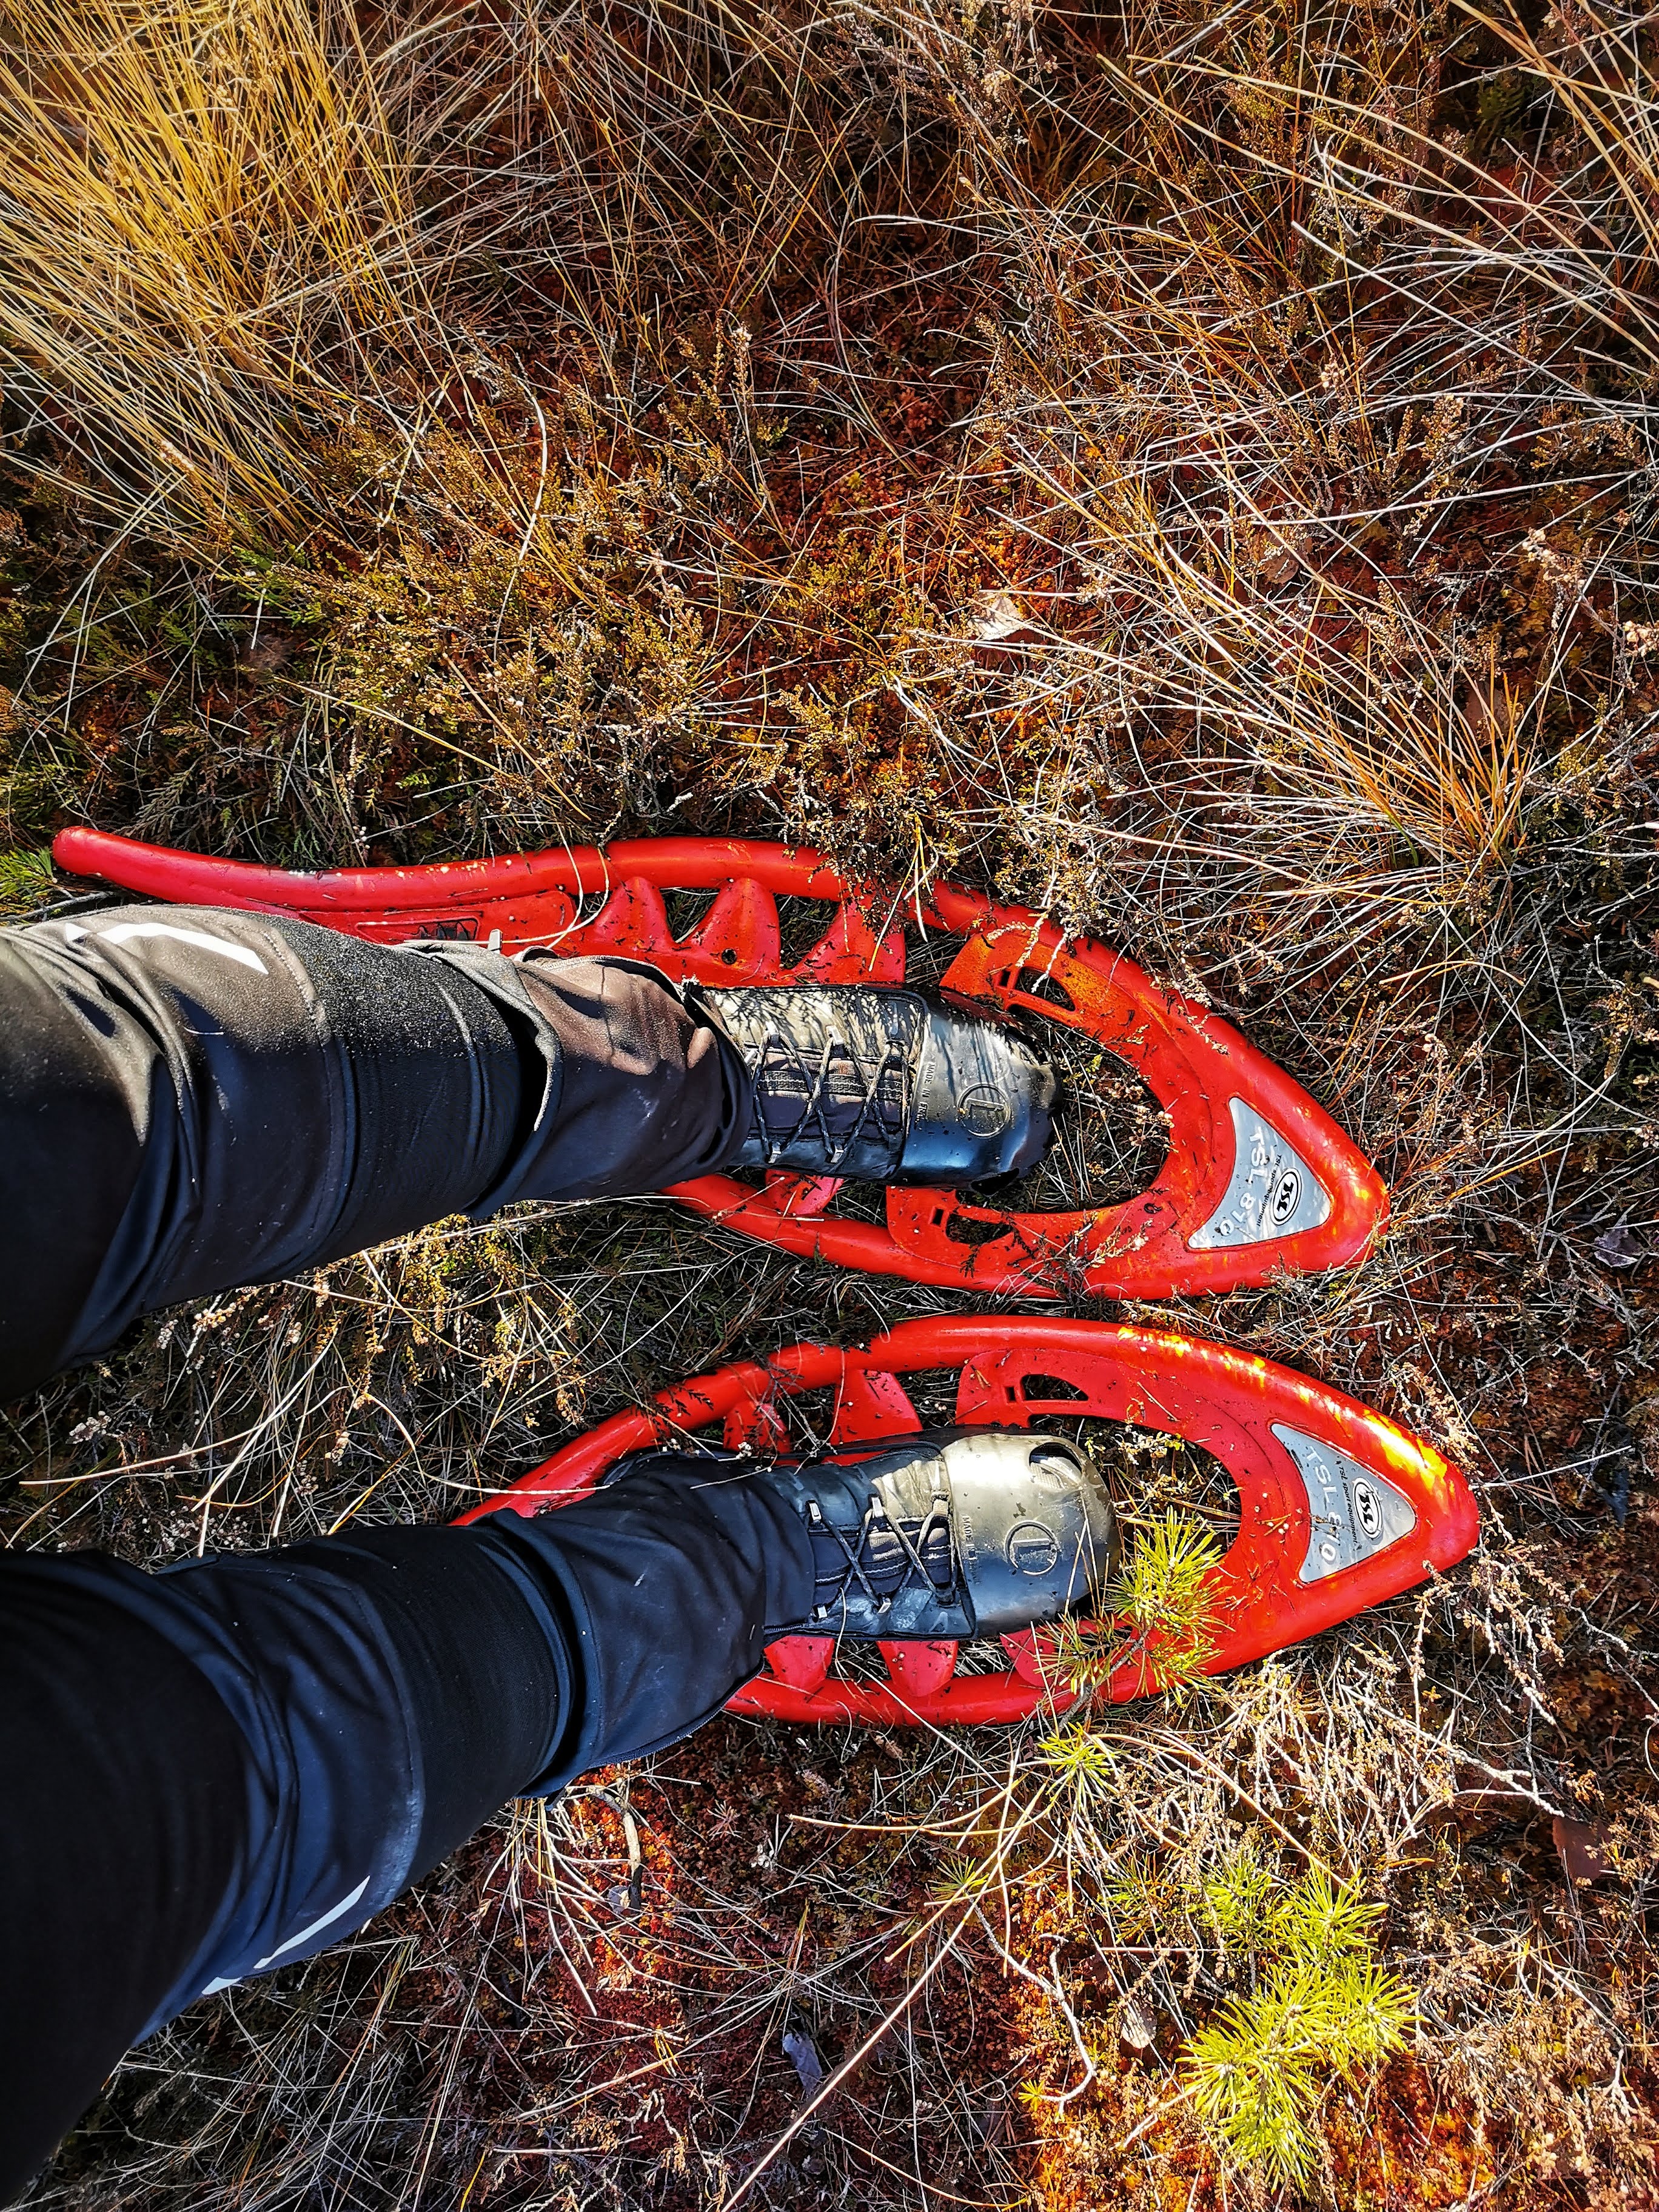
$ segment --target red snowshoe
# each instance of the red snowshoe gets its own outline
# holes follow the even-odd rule
[[[1127,959],[1090,939],[1070,939],[1032,912],[939,883],[912,902],[852,886],[814,852],[748,841],[658,839],[447,865],[300,873],[205,858],[89,830],[67,830],[53,854],[63,869],[168,901],[285,912],[380,942],[444,936],[494,943],[508,954],[538,945],[571,953],[623,952],[702,985],[903,983],[915,957],[906,934],[957,948],[936,983],[945,1000],[999,1015],[1040,1016],[1127,1064],[1153,1094],[1169,1121],[1168,1154],[1151,1185],[1126,1202],[1017,1212],[937,1188],[888,1186],[883,1224],[837,1211],[838,1179],[773,1170],[758,1186],[717,1175],[679,1185],[672,1194],[703,1215],[746,1236],[850,1267],[960,1289],[1036,1298],[1077,1294],[1127,1298],[1229,1289],[1338,1266],[1361,1256],[1385,1219],[1382,1181],[1327,1114],[1225,1022],[1153,982]],[[779,899],[825,906],[804,951],[786,956]],[[664,894],[714,893],[705,910],[676,935]]]
[[[580,1496],[624,1455],[710,1432],[725,1447],[801,1455],[804,1429],[815,1455],[914,1433],[925,1425],[901,1377],[931,1373],[933,1417],[969,1426],[1054,1431],[1079,1417],[1125,1423],[1198,1446],[1218,1460],[1237,1491],[1237,1532],[1212,1577],[1211,1674],[1228,1670],[1323,1630],[1455,1565],[1478,1540],[1477,1511],[1462,1474],[1425,1443],[1344,1395],[1278,1364],[1194,1339],[1127,1326],[1007,1316],[908,1321],[862,1349],[800,1344],[760,1362],[741,1362],[660,1394],[650,1407],[614,1415],[464,1518],[508,1507],[531,1516]],[[861,1680],[831,1670],[838,1653],[832,1638],[794,1634],[769,1646],[767,1669],[732,1699],[733,1710],[799,1722],[975,1723],[1018,1720],[1048,1700],[1058,1711],[1075,1701],[1055,1666],[1048,1632],[1027,1630],[981,1646],[929,1640],[879,1642],[886,1680]],[[1120,1668],[1107,1689],[1115,1701],[1158,1687],[1157,1650]],[[939,1398],[939,1370],[955,1370],[954,1398]],[[822,1391],[830,1402],[814,1407],[805,1395]]]

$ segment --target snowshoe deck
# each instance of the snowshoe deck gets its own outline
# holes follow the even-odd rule
[[[1094,940],[1069,939],[1034,913],[939,883],[913,902],[850,884],[814,852],[746,840],[665,839],[563,849],[466,863],[301,873],[209,858],[76,828],[61,833],[52,850],[60,868],[164,900],[292,914],[381,943],[447,937],[495,943],[509,954],[536,944],[573,954],[623,953],[653,963],[676,979],[730,985],[798,981],[902,983],[907,973],[906,920],[959,946],[938,988],[996,1012],[1036,1015],[1080,1034],[1140,1076],[1169,1119],[1169,1152],[1154,1181],[1127,1202],[1047,1212],[1012,1211],[933,1189],[888,1188],[883,1223],[836,1214],[837,1181],[775,1173],[757,1188],[726,1175],[696,1178],[672,1194],[713,1222],[798,1254],[944,1286],[1028,1298],[1082,1295],[1127,1298],[1227,1290],[1340,1266],[1363,1255],[1386,1217],[1382,1181],[1327,1113],[1224,1021],[1155,983],[1130,961]],[[835,910],[817,942],[791,962],[783,951],[779,897],[830,902]],[[664,894],[713,891],[706,912],[676,936]]]
[[[1122,1325],[1009,1316],[911,1320],[861,1349],[799,1344],[763,1362],[741,1362],[662,1393],[649,1407],[615,1415],[463,1518],[509,1507],[530,1516],[579,1497],[627,1452],[690,1442],[707,1431],[728,1448],[792,1449],[789,1401],[816,1390],[833,1394],[825,1449],[911,1433],[925,1425],[902,1378],[955,1370],[954,1419],[967,1425],[1047,1428],[1089,1416],[1170,1434],[1215,1455],[1237,1489],[1238,1532],[1213,1576],[1212,1673],[1222,1673],[1326,1629],[1455,1565],[1478,1540],[1477,1510],[1462,1474],[1426,1443],[1338,1392],[1264,1359],[1184,1336]],[[1005,1637],[995,1672],[958,1671],[958,1646],[948,1642],[880,1643],[885,1680],[859,1680],[837,1671],[831,1638],[792,1636],[769,1647],[767,1670],[735,1694],[732,1710],[798,1722],[948,1724],[1012,1722],[1048,1703],[1062,1711],[1074,1700],[1055,1673],[1051,1641],[1041,1632]],[[1107,1690],[1119,1702],[1156,1688],[1156,1654],[1118,1668]]]

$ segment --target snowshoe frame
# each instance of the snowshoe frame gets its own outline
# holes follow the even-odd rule
[[[847,1449],[902,1437],[923,1426],[901,1377],[924,1370],[957,1370],[955,1419],[964,1425],[1023,1428],[1090,1415],[1174,1434],[1216,1455],[1239,1494],[1239,1530],[1212,1578],[1213,1650],[1205,1672],[1220,1674],[1324,1630],[1456,1563],[1478,1540],[1478,1513],[1463,1475],[1425,1443],[1341,1394],[1273,1362],[1183,1335],[1133,1327],[1027,1315],[915,1319],[860,1348],[802,1343],[763,1360],[737,1363],[661,1393],[650,1406],[612,1416],[462,1519],[508,1508],[532,1516],[583,1494],[625,1454],[654,1447],[690,1448],[711,1429],[724,1447],[763,1454],[790,1447],[782,1405],[792,1395],[827,1387],[835,1392],[829,1449]],[[1057,1674],[1049,1637],[1032,1631],[1000,1638],[1009,1665],[998,1672],[957,1673],[958,1646],[948,1641],[882,1642],[886,1681],[856,1680],[833,1673],[834,1639],[796,1635],[771,1644],[765,1671],[732,1697],[731,1710],[794,1722],[938,1725],[1015,1722],[1045,1705],[1061,1711],[1076,1700]],[[1158,1689],[1155,1654],[1119,1668],[1104,1692],[1117,1703]]]
[[[1387,1196],[1380,1178],[1327,1113],[1222,1018],[1154,982],[1128,959],[1090,938],[1069,939],[1036,913],[939,882],[912,899],[849,882],[816,852],[755,841],[684,838],[572,848],[463,863],[300,873],[191,854],[85,829],[67,830],[52,848],[60,868],[167,901],[287,913],[381,943],[443,936],[493,943],[509,954],[538,945],[573,954],[620,953],[651,963],[676,980],[725,984],[903,982],[907,919],[961,940],[939,988],[995,1013],[1032,1012],[1082,1032],[1140,1075],[1170,1119],[1169,1155],[1152,1184],[1128,1202],[1071,1212],[1012,1212],[939,1190],[889,1187],[884,1225],[826,1214],[840,1186],[834,1178],[772,1174],[759,1189],[725,1175],[679,1184],[671,1194],[714,1223],[799,1255],[951,1288],[1030,1299],[1083,1296],[1133,1298],[1261,1285],[1280,1273],[1324,1271],[1361,1257],[1383,1224]],[[834,903],[834,920],[805,957],[785,965],[776,901],[782,895]],[[677,939],[664,902],[669,890],[715,891],[696,926]]]

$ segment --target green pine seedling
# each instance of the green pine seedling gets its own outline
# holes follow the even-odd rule
[[[1101,1688],[1126,1664],[1138,1668],[1137,1695],[1182,1687],[1204,1675],[1215,1653],[1215,1594],[1212,1578],[1224,1557],[1223,1546],[1210,1530],[1170,1509],[1162,1519],[1137,1532],[1118,1580],[1104,1592],[1103,1611],[1111,1620],[1105,1632],[1083,1629],[1068,1618],[1054,1631],[1054,1666],[1065,1686],[1082,1696]]]
[[[1268,1909],[1277,1880],[1273,1869],[1263,1861],[1255,1834],[1249,1832],[1227,1859],[1219,1872],[1203,1883],[1200,1894],[1203,1911],[1225,1953],[1237,1957],[1248,1957],[1269,1946],[1269,1931],[1273,1923]]]
[[[47,901],[58,884],[48,850],[21,850],[0,854],[0,914],[23,915],[31,913]]]
[[[1371,1931],[1381,1909],[1319,1867],[1277,1889],[1251,1838],[1203,1889],[1203,1905],[1225,1945],[1278,1954],[1253,1993],[1232,1998],[1188,2045],[1184,2059],[1194,2109],[1218,2145],[1239,2163],[1256,2166],[1278,2182],[1304,2180],[1316,2145],[1309,2121],[1328,2071],[1348,2076],[1401,2049],[1415,2019],[1413,1992],[1371,1954]]]
[[[1115,1780],[1115,1765],[1111,1748],[1100,1736],[1082,1727],[1063,1728],[1042,1739],[1037,1748],[1043,1763],[1054,1775],[1085,1797],[1106,1796]]]
[[[1106,1888],[1119,1941],[1137,1943],[1179,1916],[1186,1903],[1178,1877],[1161,1869],[1153,1859],[1132,1853],[1118,1865]]]
[[[1267,1948],[1295,1961],[1312,1966],[1328,1966],[1342,1959],[1369,1953],[1371,1932],[1381,1915],[1382,1906],[1363,1899],[1355,1885],[1335,1882],[1324,1867],[1316,1865],[1273,1898],[1267,1908]]]
[[[1139,1664],[1143,1686],[1162,1690],[1194,1681],[1204,1674],[1215,1652],[1215,1606],[1212,1577],[1223,1558],[1223,1547],[1212,1531],[1171,1510],[1148,1528],[1139,1532],[1110,1601],[1128,1643],[1117,1662]]]

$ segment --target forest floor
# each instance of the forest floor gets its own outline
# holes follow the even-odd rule
[[[1346,1127],[1391,1186],[1389,1231],[1359,1267],[1217,1298],[1066,1310],[1160,1322],[1272,1356],[1376,1405],[1467,1469],[1484,1517],[1480,1551],[1457,1571],[1269,1662],[1160,1699],[1005,1732],[808,1731],[729,1717],[623,1777],[646,1862],[637,1911],[616,1807],[592,1795],[511,1809],[350,1945],[196,2007],[126,2062],[28,2202],[93,2209],[823,2207],[1646,2207],[1656,2203],[1655,1617],[1659,1558],[1659,926],[1651,868],[1659,807],[1659,126],[1649,15],[1572,0],[1514,14],[1440,0],[1135,0],[1097,12],[1035,0],[498,0],[438,16],[320,0],[6,0],[0,88],[12,159],[0,210],[6,505],[0,512],[0,892],[15,918],[60,902],[46,848],[66,823],[290,866],[413,861],[687,832],[787,838],[902,890],[951,876],[1091,931],[1237,1025]],[[975,1303],[789,1259],[648,1201],[453,1222],[321,1273],[155,1318],[106,1358],[7,1408],[0,1530],[13,1545],[106,1545],[141,1563],[392,1518],[441,1518],[608,1413],[737,1355]],[[1267,2037],[1268,2089],[1294,2110],[1255,2150],[1198,2109],[1194,2039],[1269,1998],[1318,1867],[1358,1913],[1350,1954],[1407,1990],[1412,2025],[1393,2055],[1347,2068]],[[1124,1479],[1181,1488],[1142,1447]]]

